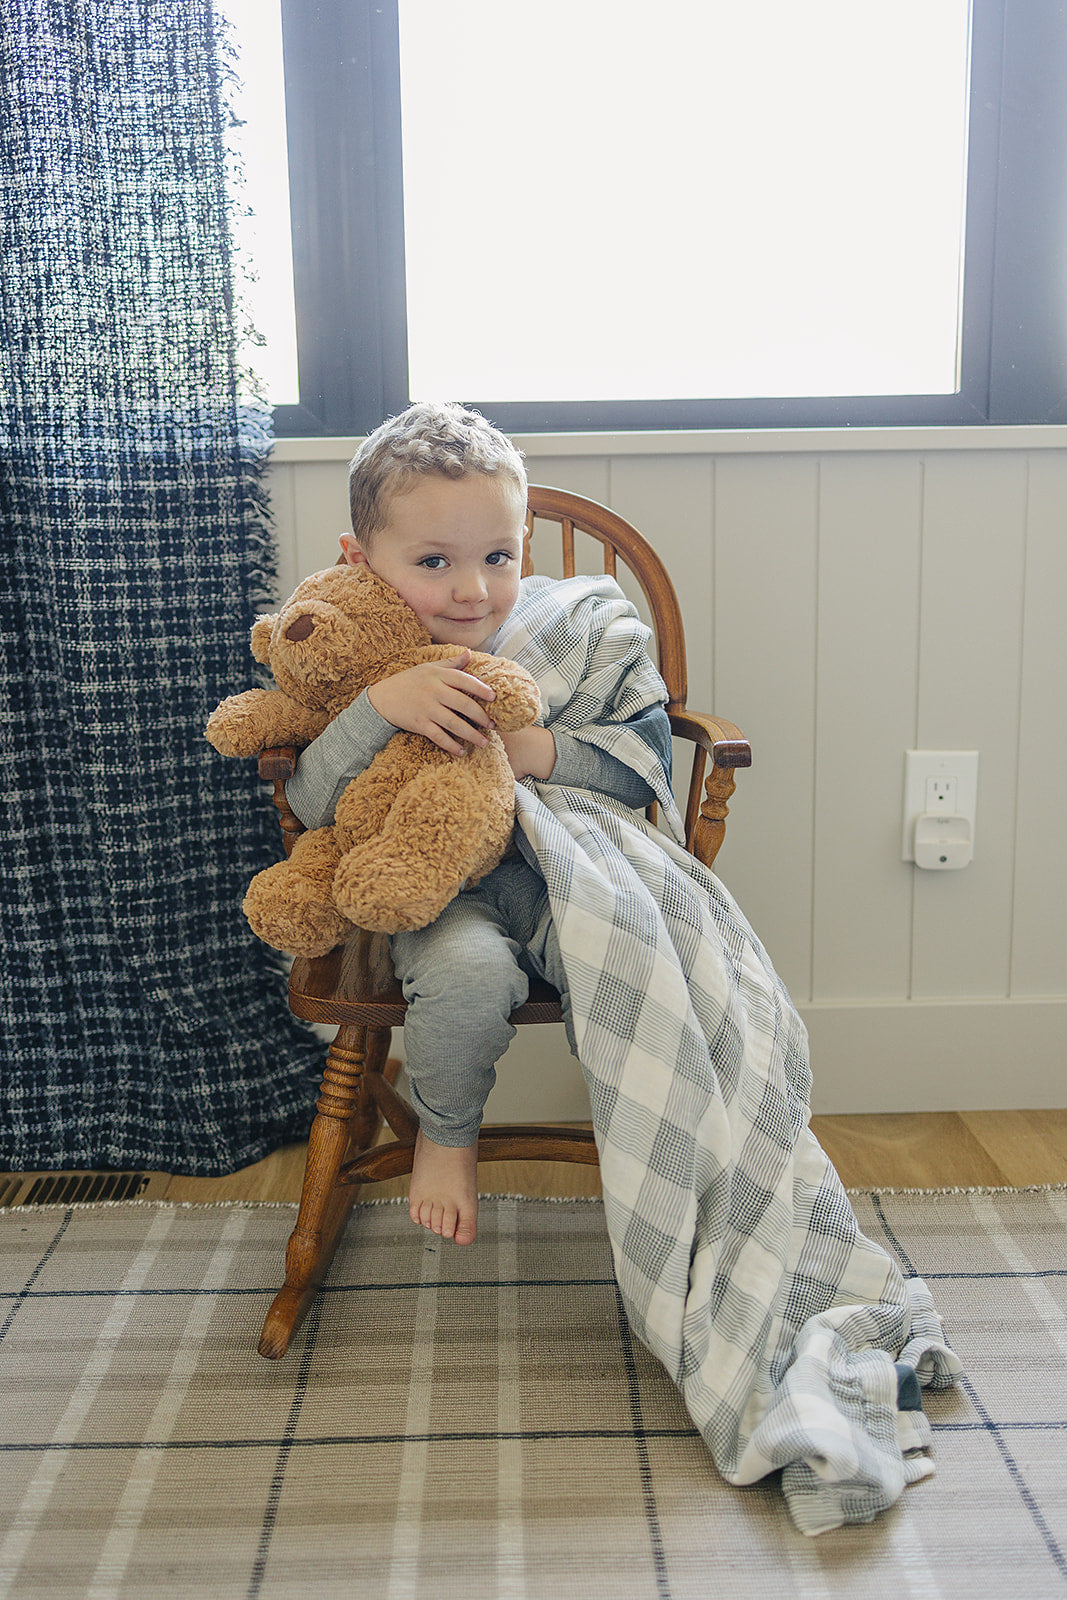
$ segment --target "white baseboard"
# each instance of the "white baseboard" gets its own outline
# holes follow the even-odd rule
[[[995,1109],[1061,1108],[1067,1106],[1067,1001],[1055,997],[1047,999],[920,1001],[889,1003],[820,1003],[798,1007],[809,1031],[814,1079],[813,1110],[822,1114]]]

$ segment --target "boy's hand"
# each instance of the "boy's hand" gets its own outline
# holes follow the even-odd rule
[[[555,765],[557,753],[554,739],[550,730],[537,726],[531,726],[509,733],[499,732],[516,780],[531,776],[543,782],[549,779]]]
[[[464,753],[464,742],[484,747],[488,741],[483,730],[491,730],[494,724],[480,702],[495,700],[494,690],[463,670],[471,661],[471,650],[462,648],[451,660],[424,663],[382,680],[368,689],[369,702],[384,719],[399,728],[424,735],[447,753],[458,756]]]

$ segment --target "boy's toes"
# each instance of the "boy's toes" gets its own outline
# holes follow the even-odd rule
[[[457,1220],[453,1235],[454,1241],[458,1245],[467,1245],[473,1243],[476,1237],[476,1224],[473,1220],[460,1215]]]
[[[409,1204],[409,1212],[412,1222],[445,1239],[451,1240],[460,1246],[474,1243],[477,1231],[476,1218],[468,1216],[465,1212],[448,1205],[437,1204],[428,1200],[418,1204]]]
[[[461,1245],[474,1243],[477,1222],[476,1146],[451,1148],[437,1145],[420,1131],[416,1143],[409,1197],[409,1213],[413,1221],[440,1236]]]

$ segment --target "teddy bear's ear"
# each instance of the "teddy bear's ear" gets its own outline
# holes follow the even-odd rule
[[[252,653],[256,661],[266,664],[269,658],[269,647],[274,625],[278,619],[276,615],[260,615],[254,623],[251,634],[251,643]]]

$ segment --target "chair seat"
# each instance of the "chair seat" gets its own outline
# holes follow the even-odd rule
[[[359,930],[346,944],[319,958],[296,958],[289,975],[289,1002],[294,1014],[307,1021],[327,1024],[354,1025],[374,1030],[403,1026],[406,1003],[394,972],[387,935]],[[545,981],[531,981],[528,1000],[511,1014],[515,1025],[561,1021],[562,1015],[559,992]]]

